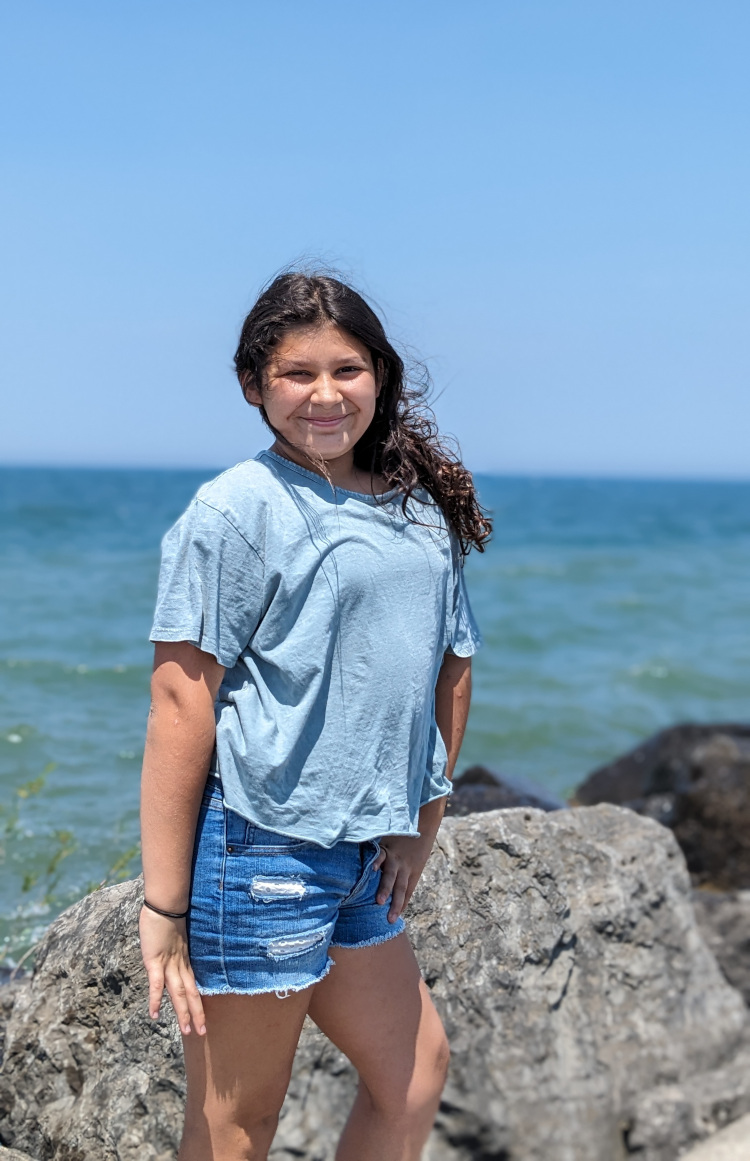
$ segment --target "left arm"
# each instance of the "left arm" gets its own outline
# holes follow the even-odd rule
[[[383,867],[382,876],[377,898],[379,904],[385,903],[389,896],[393,896],[388,915],[389,922],[395,922],[410,900],[431,851],[445,809],[446,795],[423,805],[419,813],[419,837],[405,836],[388,836],[383,839],[379,865]],[[446,775],[452,777],[465,731],[469,709],[471,690],[471,658],[446,653],[437,680],[435,692],[435,714],[437,725],[446,747],[448,757]]]

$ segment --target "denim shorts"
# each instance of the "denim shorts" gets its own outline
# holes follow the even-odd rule
[[[381,874],[372,867],[380,851],[379,841],[341,842],[330,848],[260,828],[224,806],[220,781],[210,776],[203,798],[196,835],[189,912],[187,922],[190,960],[201,995],[283,993],[303,990],[322,980],[334,963],[327,953],[330,947],[358,948],[380,943],[399,935],[406,925],[400,917],[392,924],[387,919],[389,903],[375,903]]]

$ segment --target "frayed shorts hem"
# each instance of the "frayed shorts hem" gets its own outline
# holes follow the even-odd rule
[[[401,920],[395,925],[396,929],[356,943],[344,943],[332,942],[329,946],[333,948],[352,949],[352,950],[377,945],[392,940],[405,931],[405,922]]]
[[[319,983],[327,976],[334,965],[334,961],[329,957],[323,971],[316,977],[300,983],[290,984],[283,987],[264,986],[251,988],[233,987],[227,984],[219,987],[203,987],[197,984],[197,990],[201,996],[232,995],[250,995],[275,994],[281,998],[289,994],[305,990]]]

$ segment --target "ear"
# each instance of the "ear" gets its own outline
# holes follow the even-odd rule
[[[261,394],[256,385],[255,378],[251,372],[246,372],[241,380],[241,385],[244,397],[251,406],[261,407],[263,402]]]

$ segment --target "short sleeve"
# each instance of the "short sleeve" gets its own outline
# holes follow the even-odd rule
[[[449,613],[448,638],[447,652],[463,657],[473,656],[482,644],[482,638],[472,612],[464,576],[464,559],[454,540],[453,549],[453,593],[452,606]]]
[[[445,773],[447,762],[447,753],[445,745],[433,715],[428,742],[426,763],[420,797],[420,807],[437,798],[448,796],[452,793],[452,783]]]
[[[211,654],[226,668],[232,668],[249,642],[262,616],[264,567],[259,554],[220,511],[197,498],[163,538],[157,602],[150,641],[186,641]]]

